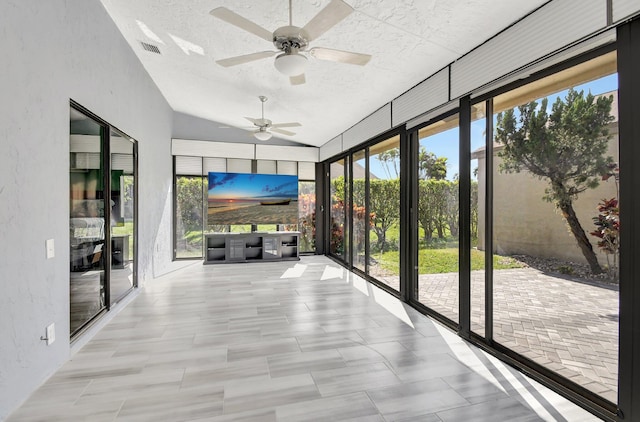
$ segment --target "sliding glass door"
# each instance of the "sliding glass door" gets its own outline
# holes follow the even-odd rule
[[[111,248],[110,297],[111,302],[116,301],[134,287],[135,233],[135,223],[134,214],[136,202],[135,169],[135,143],[119,132],[112,131],[110,142],[111,167],[110,206]]]
[[[105,205],[106,201],[104,189],[105,173],[103,156],[105,139],[108,128],[78,111],[71,108],[70,160],[69,232],[70,254],[70,331],[72,335],[106,307],[105,232]]]
[[[123,297],[136,286],[135,256],[136,232],[136,175],[137,151],[135,141],[114,129],[79,106],[73,105],[70,110],[70,132],[69,207],[70,331],[72,339],[91,321]]]

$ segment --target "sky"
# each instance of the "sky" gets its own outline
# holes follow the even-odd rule
[[[447,179],[453,179],[459,168],[458,128],[453,128],[444,132],[420,140],[420,146],[424,146],[428,151],[432,152],[439,157],[447,157]],[[617,74],[614,74],[574,87],[576,91],[584,90],[585,93],[590,92],[595,95],[616,90],[618,86]],[[485,128],[484,119],[472,122],[471,131],[471,152],[484,145],[484,134]],[[371,172],[380,178],[387,178],[386,172],[383,166],[376,160],[371,159]],[[558,96],[564,97],[568,93],[568,89],[548,96],[548,106],[549,110]],[[477,160],[473,160],[472,165],[472,175],[474,167],[477,167]]]
[[[249,199],[272,198],[289,198],[297,200],[298,194],[298,176],[285,175],[230,173],[224,173],[210,172],[208,176],[208,185],[209,199]]]

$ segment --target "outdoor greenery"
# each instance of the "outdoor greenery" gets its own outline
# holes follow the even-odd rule
[[[603,199],[598,205],[598,215],[592,219],[596,228],[591,234],[599,239],[597,246],[606,254],[607,260],[607,269],[610,276],[615,280],[618,276],[619,240],[620,232],[619,209],[619,202],[618,198],[619,194],[619,169],[617,164],[611,166],[611,171],[602,178],[606,181],[611,178],[615,181],[616,187],[616,197],[608,199]]]
[[[424,248],[419,250],[418,263],[418,274],[424,274],[453,273],[458,273],[458,248],[449,248],[440,249]],[[391,251],[384,254],[379,260],[380,265],[387,271],[397,276],[397,262],[399,262],[399,252],[395,251]],[[493,257],[493,266],[495,270],[518,268],[525,266],[514,258],[495,255]],[[471,252],[471,270],[480,270],[484,269],[484,252],[473,249]]]
[[[580,193],[598,186],[600,178],[606,173],[613,161],[612,157],[606,156],[609,138],[608,125],[614,119],[610,114],[613,97],[595,97],[590,93],[585,96],[584,91],[577,91],[570,89],[564,100],[560,97],[553,103],[550,114],[547,109],[548,101],[545,97],[540,103],[534,101],[498,114],[497,120],[495,140],[505,147],[498,153],[503,161],[499,169],[506,173],[518,173],[524,170],[549,183],[543,199],[555,204],[562,213],[583,254],[589,265],[592,273],[599,275],[602,271],[592,247],[576,215],[573,204]]]
[[[202,249],[203,198],[204,180],[202,177],[187,177],[184,176],[176,178],[176,195],[177,233],[183,234],[177,238],[177,247],[181,252],[183,256],[200,256]]]
[[[437,157],[422,146],[419,157],[419,185],[418,220],[424,242],[428,243],[436,237],[442,241],[449,237],[457,238],[459,232],[458,207],[458,179],[446,180],[447,157]],[[377,156],[390,179],[371,178],[369,182],[370,188],[369,196],[370,226],[372,233],[370,240],[372,254],[398,249],[399,235],[390,236],[389,231],[398,230],[400,209],[399,154],[398,148],[392,148]],[[332,250],[339,255],[343,250],[343,228],[337,223],[344,220],[344,177],[340,176],[331,180],[331,189],[333,198],[332,221]],[[364,221],[365,179],[354,179],[353,184],[354,217],[359,222]],[[477,202],[478,186],[476,181],[472,181],[472,227],[472,238],[477,238],[478,201]],[[354,227],[354,238],[358,239],[363,227]]]
[[[389,180],[380,179],[370,180],[369,184],[370,190],[369,198],[371,217],[371,229],[375,232],[377,240],[376,244],[371,246],[374,251],[384,251],[387,247],[387,231],[393,226],[399,224],[400,204],[400,180],[398,178]]]

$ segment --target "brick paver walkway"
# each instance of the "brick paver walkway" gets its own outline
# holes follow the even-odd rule
[[[617,288],[592,284],[545,273],[532,268],[522,268],[494,271],[494,340],[499,343],[570,379],[613,402],[617,402],[619,293]],[[421,275],[419,279],[419,301],[453,320],[458,322],[458,277],[455,273]],[[472,276],[471,322],[473,331],[484,336],[484,271],[473,271]],[[397,278],[383,277],[386,283],[397,289]]]

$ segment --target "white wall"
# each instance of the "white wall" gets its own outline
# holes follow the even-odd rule
[[[168,269],[171,258],[171,162],[170,143],[173,113],[98,0],[1,0],[0,6],[0,168],[0,421],[22,403],[33,390],[69,358],[69,270],[68,211],[69,167],[69,100],[73,99],[139,142],[139,278],[141,282]],[[56,325],[56,341],[49,347],[40,338],[49,323]],[[55,259],[45,260],[45,239],[55,238]]]

